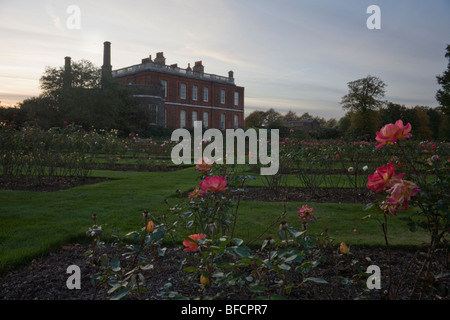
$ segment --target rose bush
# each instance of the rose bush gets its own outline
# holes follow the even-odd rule
[[[398,120],[394,124],[390,123],[384,126],[376,134],[376,140],[380,143],[375,148],[380,149],[389,148],[386,153],[397,165],[397,169],[394,163],[390,162],[386,165],[378,168],[373,174],[368,176],[367,188],[371,190],[377,194],[377,200],[374,204],[370,204],[367,208],[374,208],[382,213],[384,217],[382,224],[386,245],[390,254],[387,233],[387,216],[397,216],[399,209],[410,215],[402,218],[407,221],[411,230],[415,231],[419,227],[425,228],[430,234],[427,255],[420,273],[417,275],[418,279],[434,279],[432,267],[433,258],[439,248],[448,248],[448,237],[450,230],[450,216],[448,196],[449,186],[448,161],[440,161],[440,157],[434,154],[437,150],[436,144],[426,143],[421,143],[419,150],[412,144],[408,144],[406,140],[412,137],[412,128],[409,122],[405,126],[402,120]],[[395,298],[390,282],[388,290],[388,298]],[[404,179],[407,171],[411,180]],[[417,288],[413,288],[412,296]],[[403,172],[397,172],[399,167]]]

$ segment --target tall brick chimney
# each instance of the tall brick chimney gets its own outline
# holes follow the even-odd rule
[[[202,61],[196,61],[194,66],[193,69],[194,72],[199,72],[203,73],[204,71],[204,66],[202,65]]]
[[[112,78],[111,54],[111,43],[105,40],[104,45],[103,61],[102,70],[102,84],[106,81]]]
[[[155,59],[154,58],[154,63],[157,64],[161,65],[165,65],[166,60],[163,54],[163,52],[158,52]]]
[[[64,75],[63,78],[63,87],[66,88],[70,88],[72,85],[72,76],[71,61],[71,57],[67,57],[69,56],[65,57]]]

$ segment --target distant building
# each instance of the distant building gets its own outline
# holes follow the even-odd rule
[[[105,78],[109,75],[123,85],[128,86],[132,89],[134,97],[138,98],[141,103],[149,108],[154,117],[151,121],[151,125],[160,126],[168,128],[192,128],[195,121],[202,121],[204,128],[229,129],[244,127],[244,87],[236,86],[232,70],[228,72],[228,77],[205,73],[202,61],[197,61],[192,69],[189,64],[186,69],[180,68],[176,64],[166,65],[166,60],[162,52],[158,52],[154,60],[150,57],[142,59],[141,63],[113,71],[110,64],[110,42],[104,42],[104,63],[102,70]]]
[[[317,120],[313,119],[308,119],[306,120],[296,120],[284,121],[284,126],[291,128],[300,130],[305,131],[315,131],[320,130],[321,126],[319,122]]]

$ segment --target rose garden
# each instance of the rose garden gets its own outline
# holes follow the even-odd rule
[[[373,141],[350,142],[342,140],[301,140],[293,130],[279,141],[279,172],[274,175],[260,175],[260,164],[218,164],[203,160],[191,165],[174,165],[169,156],[175,142],[169,140],[143,139],[136,135],[121,138],[116,131],[84,130],[73,124],[47,130],[25,127],[18,129],[4,121],[0,127],[1,202],[0,241],[0,295],[2,299],[207,299],[230,300],[267,299],[400,299],[449,299],[449,277],[448,235],[449,231],[448,188],[449,143],[414,140],[414,127],[400,120],[385,125],[373,134]],[[71,274],[66,271],[70,265],[80,266],[80,289],[70,289]]]

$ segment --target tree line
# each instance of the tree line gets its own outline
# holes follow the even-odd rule
[[[255,127],[278,128],[285,132],[289,129],[283,123],[289,120],[296,120],[315,119],[322,125],[322,131],[307,133],[312,137],[335,138],[342,137],[353,140],[371,140],[374,136],[374,132],[378,131],[384,124],[393,123],[400,119],[405,123],[411,123],[415,133],[415,138],[423,140],[443,140],[448,141],[450,137],[450,45],[447,46],[445,57],[449,60],[447,68],[442,74],[437,76],[437,82],[441,87],[436,94],[436,99],[439,103],[440,107],[418,106],[408,107],[397,103],[384,100],[387,85],[379,78],[371,75],[348,83],[348,93],[342,97],[340,103],[346,114],[338,120],[333,118],[328,120],[305,113],[299,116],[290,110],[284,116],[272,108],[266,111],[254,111],[246,117],[245,122],[246,127]]]
[[[64,66],[57,68],[47,67],[40,81],[41,95],[27,99],[14,108],[0,108],[0,120],[14,121],[18,125],[27,123],[46,129],[53,127],[60,127],[65,123],[75,123],[87,129],[93,128],[109,130],[114,129],[125,135],[132,132],[144,135],[155,134],[155,129],[149,126],[150,118],[149,110],[134,99],[129,89],[118,84],[113,79],[103,80],[101,69],[86,60],[72,62],[69,72]],[[266,111],[255,110],[245,118],[245,127],[279,128],[282,135],[290,130],[284,125],[284,121],[313,119],[320,123],[321,130],[304,134],[313,138],[344,138],[356,140],[372,140],[374,133],[386,123],[392,123],[400,119],[414,127],[415,137],[422,140],[432,139],[449,140],[450,136],[450,45],[447,45],[445,57],[449,60],[446,70],[436,78],[441,88],[436,92],[436,99],[439,103],[440,107],[419,106],[409,107],[384,100],[386,84],[379,78],[371,75],[348,83],[348,93],[339,101],[346,113],[341,119],[326,119],[311,115],[307,112],[300,115],[290,111],[283,115],[272,108]],[[162,129],[156,133],[165,134]]]
[[[117,130],[123,135],[127,135],[132,132],[142,135],[150,135],[156,131],[150,124],[150,111],[145,106],[140,104],[133,96],[129,88],[120,85],[113,79],[103,79],[101,69],[87,60],[72,61],[69,72],[64,65],[56,68],[48,66],[40,79],[41,95],[25,99],[13,108],[0,108],[0,120],[13,120],[17,126],[28,125],[37,126],[43,129],[47,129],[55,127],[61,127],[69,123],[73,123],[87,130],[93,129]]]

